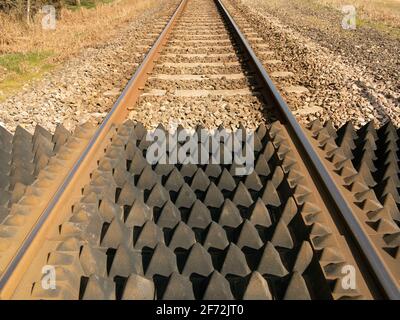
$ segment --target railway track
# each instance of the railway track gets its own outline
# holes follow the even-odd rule
[[[0,242],[0,293],[2,299],[391,299],[399,299],[400,261],[399,131],[390,124],[376,130],[370,124],[356,131],[350,123],[337,131],[328,123],[313,122],[306,128],[300,127],[257,58],[249,42],[258,44],[250,29],[242,33],[221,0],[183,0],[111,111],[99,126],[88,123],[71,134],[60,126],[53,135],[38,127],[33,136],[18,129],[14,136],[5,131],[0,131],[2,176]],[[208,132],[208,137],[218,137],[218,149],[204,148],[208,163],[172,163],[172,150],[166,154],[171,163],[148,163],[152,143],[145,139],[150,132],[168,132],[168,125],[177,120],[171,113],[183,112],[176,133],[192,137],[215,124],[213,117],[221,107],[230,107],[231,117],[220,119],[218,129]],[[254,170],[248,174],[238,174],[238,163],[212,161],[231,150],[224,148],[243,135],[242,148],[253,148]],[[155,128],[146,115],[154,110],[165,113],[164,122]],[[198,114],[199,122],[188,121],[187,113]],[[252,117],[238,117],[240,107]],[[45,285],[55,276],[55,288]],[[176,144],[176,150],[184,149],[185,141]],[[218,135],[226,134],[227,139],[221,142]]]

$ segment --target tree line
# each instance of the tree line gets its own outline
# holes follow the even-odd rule
[[[66,5],[72,5],[81,6],[81,0],[0,0],[0,11],[7,14],[11,14],[20,19],[26,19],[27,23],[30,23],[35,15],[39,12],[44,5],[53,5],[57,10]]]

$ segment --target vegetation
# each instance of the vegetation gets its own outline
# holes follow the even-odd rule
[[[21,20],[26,20],[27,24],[31,23],[34,18],[38,13],[44,5],[51,5],[55,7],[58,13],[62,8],[67,8],[73,10],[81,8],[86,8],[88,9],[95,8],[98,3],[109,3],[114,0],[0,0],[0,11],[5,13],[14,15],[16,17]]]
[[[139,15],[146,9],[160,5],[160,0],[82,0],[77,4],[77,0],[63,0],[62,5],[56,11],[57,15],[56,28],[52,30],[43,30],[41,22],[44,15],[37,9],[32,11],[37,13],[32,15],[28,24],[27,17],[20,12],[26,12],[26,0],[0,0],[0,101],[5,99],[14,92],[28,82],[37,78],[78,53],[83,49],[89,47],[94,47],[107,41],[118,34],[119,30]],[[18,7],[15,3],[21,1],[22,11],[18,11]],[[38,3],[43,0],[31,0],[31,3]],[[14,4],[5,6],[6,1]],[[45,0],[47,5],[50,0]]]

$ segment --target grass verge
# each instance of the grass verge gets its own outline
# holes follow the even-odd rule
[[[119,30],[133,20],[137,18],[147,9],[163,5],[164,0],[98,0],[93,6],[94,0],[81,0],[81,6],[72,10],[63,7],[57,14],[56,30],[42,30],[42,24],[43,14],[38,14],[31,25],[27,25],[11,15],[0,13],[0,62],[0,101],[5,99],[33,79],[39,78],[45,73],[73,56],[77,55],[82,49],[89,47],[95,47],[104,43],[118,34]]]
[[[55,66],[47,61],[54,54],[51,52],[30,52],[28,53],[12,53],[0,55],[0,102],[5,100],[8,95],[21,88],[26,83],[34,79],[39,78],[46,72],[50,70]]]

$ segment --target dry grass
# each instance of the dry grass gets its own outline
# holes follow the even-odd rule
[[[400,28],[400,0],[316,0],[319,2],[330,7],[341,8],[342,5],[354,5],[358,14],[362,16],[360,18],[367,22],[371,22],[382,25],[387,25],[391,27]]]
[[[119,31],[117,27],[122,25],[131,20],[138,15],[145,9],[157,5],[158,0],[117,0],[109,4],[100,4],[92,9],[81,8],[77,10],[62,9],[55,30],[43,30],[41,26],[41,15],[37,16],[33,25],[28,27],[25,23],[20,22],[13,18],[4,14],[0,14],[0,28],[2,31],[0,35],[0,54],[9,53],[26,53],[34,50],[39,51],[50,51],[54,52],[54,58],[58,61],[63,59],[75,53],[84,47],[88,47],[112,36]]]
[[[267,8],[284,10],[287,8],[294,10],[300,9],[309,11],[310,15],[308,16],[312,17],[314,12],[327,11],[332,10],[339,14],[343,5],[353,5],[356,9],[357,25],[367,25],[370,27],[397,35],[400,33],[400,0],[240,0],[250,6],[255,3],[259,6]]]
[[[137,17],[146,9],[161,5],[159,0],[116,0],[106,4],[98,4],[95,8],[87,9],[82,7],[75,10],[61,9],[55,30],[43,30],[41,26],[42,15],[38,14],[35,18],[33,23],[29,26],[10,15],[0,13],[0,102],[31,79],[39,77],[56,65],[64,61],[86,47],[92,47],[105,42],[117,34],[119,29]]]

